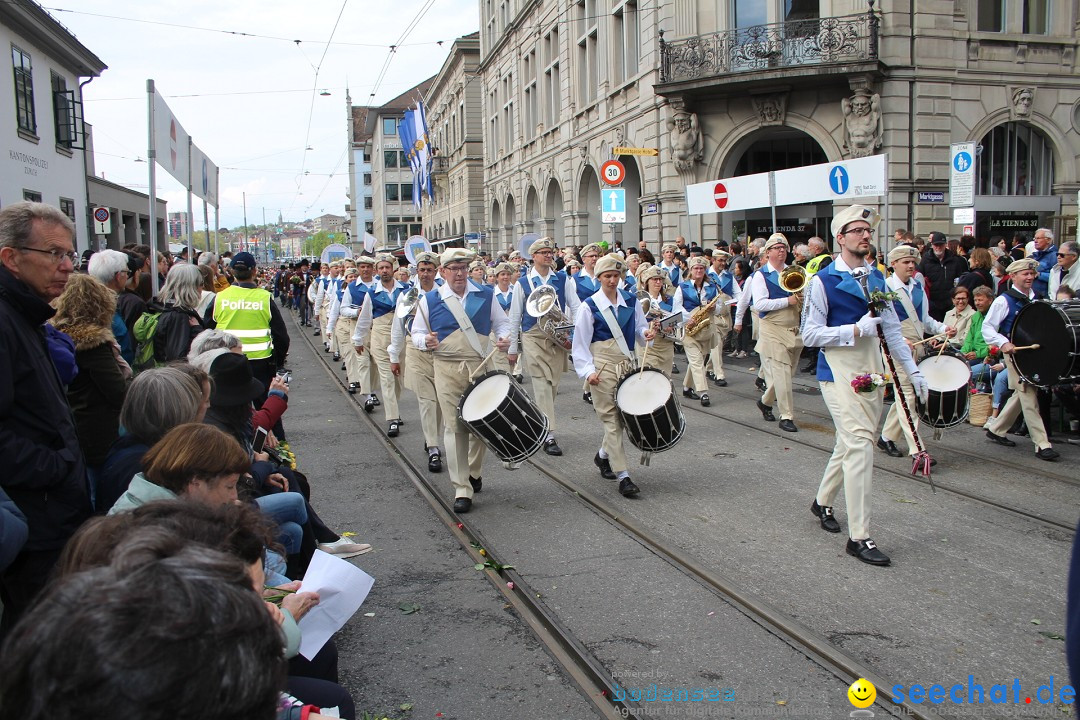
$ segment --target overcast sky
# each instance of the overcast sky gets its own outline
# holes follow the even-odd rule
[[[247,192],[247,222],[261,225],[263,208],[268,222],[276,221],[279,210],[285,220],[297,221],[325,213],[343,214],[349,196],[345,91],[348,85],[354,106],[384,103],[439,71],[453,40],[479,29],[477,0],[344,0],[320,0],[147,0],[37,0],[110,67],[85,88],[85,118],[93,127],[97,175],[145,193],[148,185],[147,165],[134,160],[147,157],[147,124],[146,79],[151,79],[194,142],[220,167],[221,225],[229,228],[243,224],[242,193]],[[183,186],[158,168],[158,196],[168,201],[169,212],[187,209]],[[427,5],[431,5],[394,54],[389,52]],[[202,230],[202,202],[194,198],[195,229]],[[391,61],[380,84],[375,86],[389,56]],[[262,37],[226,34],[222,30]]]

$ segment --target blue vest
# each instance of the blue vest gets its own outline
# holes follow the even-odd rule
[[[626,286],[632,288],[636,287],[637,282],[636,277],[632,274],[628,272],[625,277],[624,280]]]
[[[498,291],[493,290],[494,294],[500,305],[506,313],[509,313],[512,300],[512,287],[506,291],[505,295]]]
[[[658,264],[658,267],[669,275],[670,280],[674,286],[678,287],[681,281],[681,271],[677,264],[670,268],[665,268],[662,264]]]
[[[566,275],[563,271],[553,272],[548,276],[550,282],[544,284],[549,284],[555,288],[559,304],[561,308],[566,308],[566,295],[565,291]],[[527,300],[529,294],[541,284],[538,278],[535,287],[530,283],[530,278],[523,274],[519,280],[519,284],[524,293],[523,299]],[[527,332],[535,326],[536,322],[536,318],[523,311],[521,321],[521,332]]]
[[[601,288],[599,280],[589,276],[582,271],[577,274],[574,278],[575,279],[577,296],[580,301],[584,301],[590,297]]]
[[[1029,303],[1024,303],[1006,291],[1003,295],[1008,306],[1008,311],[998,327],[999,333],[1010,339],[1011,329],[1014,323],[1016,316],[1020,309]]]
[[[759,271],[762,275],[766,283],[769,294],[769,299],[780,299],[789,297],[793,294],[782,289],[779,285],[779,273],[773,270],[760,269]],[[764,318],[768,313],[768,311],[758,313],[759,318]]]
[[[358,307],[362,307],[365,300],[368,296],[368,289],[364,285],[358,286],[354,283],[348,283],[348,289],[352,305]],[[343,302],[344,286],[339,289],[339,302]]]
[[[703,287],[703,291],[704,299],[700,296],[692,281],[685,281],[678,286],[682,289],[683,297],[683,306],[684,310],[689,312],[695,310],[703,304],[708,302],[717,296],[718,292],[715,285],[707,282]]]
[[[834,263],[815,274],[823,284],[828,302],[828,310],[826,321],[828,328],[854,324],[868,312],[868,302],[860,284],[848,272],[839,270]],[[817,366],[817,380],[832,382],[834,378],[823,351],[819,350],[819,356]],[[887,288],[883,275],[875,268],[871,272],[868,283],[870,292],[879,291],[886,292]]]
[[[916,320],[921,323],[924,315],[923,310],[923,305],[925,301],[925,292],[921,284],[916,281],[914,290],[911,294],[912,305],[918,316]],[[909,317],[901,302],[898,300],[893,302],[894,309],[897,314],[901,323]],[[906,291],[902,289],[897,291],[898,293]]]
[[[664,310],[668,315],[673,311],[673,298],[666,298],[662,293],[658,304],[660,308]]]
[[[637,299],[635,295],[619,289],[618,292],[627,306],[612,306],[617,308],[616,316],[618,325],[621,330],[629,350],[634,350],[636,336],[635,317],[636,313]],[[593,324],[592,343],[613,339],[612,333],[604,316],[599,309],[594,299],[590,297],[584,301],[591,311],[593,316]]]
[[[396,307],[396,302],[398,297],[405,289],[401,283],[395,281],[395,285],[392,291],[386,292],[381,283],[369,291],[373,303],[372,312],[373,318],[378,318],[394,311]]]
[[[734,297],[733,286],[733,278],[731,273],[726,270],[721,273],[717,273],[711,269],[708,272],[708,277],[712,278],[719,286],[721,290],[730,297]]]
[[[491,307],[493,300],[493,293],[490,287],[480,287],[478,291],[467,292],[464,302],[464,308],[479,338],[483,338],[489,335],[492,327],[491,318]],[[431,331],[435,333],[440,342],[461,328],[436,288],[426,294],[428,306],[428,315]]]

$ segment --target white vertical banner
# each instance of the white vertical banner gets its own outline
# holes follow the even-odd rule
[[[187,188],[189,184],[189,137],[159,93],[151,86],[153,109],[153,126],[150,133],[152,146],[158,164]]]
[[[209,206],[218,207],[218,167],[193,143],[191,147],[191,191],[198,197],[206,201]]]

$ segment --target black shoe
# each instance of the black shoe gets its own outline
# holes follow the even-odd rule
[[[372,396],[369,395],[367,399],[365,400],[364,405],[364,410],[368,413],[372,413],[375,407],[375,405]]]
[[[781,419],[778,426],[782,431],[791,432],[798,432],[798,428],[791,419]]]
[[[680,374],[680,371],[677,365],[678,364],[673,363],[671,372],[674,376]]]
[[[756,402],[758,408],[761,412],[765,420],[773,423],[776,419],[771,407],[766,405],[759,399]]]
[[[709,407],[711,403],[708,393],[702,393],[700,396],[700,402],[703,407]]]
[[[707,379],[715,381],[717,379],[714,373],[711,370],[706,372]]]
[[[887,566],[891,564],[890,558],[880,551],[872,539],[868,539],[856,541],[849,539],[846,545],[846,552],[865,563],[878,566]]]
[[[1050,461],[1058,459],[1061,455],[1051,447],[1047,447],[1036,451],[1035,456],[1041,460]]]
[[[714,378],[714,384],[719,387],[725,387],[729,385],[725,378]]]
[[[481,492],[483,485],[482,478],[475,478],[470,475],[469,480],[475,494]]]
[[[354,395],[356,394],[359,388],[359,383],[353,382],[349,384],[348,390],[349,394]]]
[[[897,448],[894,441],[889,440],[879,437],[876,443],[878,448],[882,449],[884,451],[891,457],[902,457],[903,453]]]
[[[544,442],[543,449],[546,454],[553,456],[561,456],[564,454],[554,438],[550,438]]]
[[[755,384],[758,389],[763,392],[767,389],[767,385],[764,379],[758,376],[755,380]]]
[[[341,361],[341,357],[340,353],[335,352],[332,358],[334,362],[338,362]]]
[[[442,471],[442,463],[440,451],[436,446],[432,448],[426,448],[429,457],[428,462],[428,468],[430,472],[437,473]]]
[[[836,533],[840,532],[841,528],[834,516],[832,507],[818,505],[816,499],[812,502],[811,511],[814,516],[818,518],[822,528],[829,532]]]
[[[313,335],[317,337],[321,335],[321,332],[319,328],[316,328],[313,334]]]
[[[329,353],[330,351],[329,343],[328,342],[324,342],[324,352]]]
[[[611,467],[609,459],[600,457],[599,453],[597,453],[594,458],[594,464],[600,469],[600,473],[603,478],[609,480],[614,479],[617,477]]]
[[[378,397],[375,393],[371,393],[371,398],[373,399],[375,407],[376,406],[381,406],[381,402]]]
[[[591,392],[583,392],[582,399],[588,404],[592,405],[593,401]]]
[[[341,370],[343,371],[347,370],[347,367],[345,362],[342,362],[341,366]]]
[[[690,399],[701,399],[697,392],[690,388],[684,386],[683,391],[683,396]]]
[[[464,497],[460,497],[455,499],[453,507],[453,511],[456,513],[463,514],[470,511],[472,504],[472,499]]]
[[[986,438],[1000,445],[1008,447],[1013,447],[1017,444],[1006,437],[997,435],[987,429],[986,434]]]
[[[630,497],[636,495],[640,492],[639,488],[635,485],[629,477],[625,477],[620,481],[619,488],[619,493],[626,497]]]
[[[390,421],[389,424],[387,433],[388,437],[398,437],[401,424],[401,421],[396,419]]]

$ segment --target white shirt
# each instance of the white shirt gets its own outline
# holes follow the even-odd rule
[[[921,312],[922,317],[917,319],[921,322],[925,332],[935,335],[946,332],[946,325],[929,315],[929,294],[924,291]],[[892,291],[899,293],[906,293],[914,309],[914,292],[919,282],[913,274],[905,285],[895,273],[885,280],[887,287]]]
[[[1072,289],[1076,294],[1080,294],[1080,259],[1078,259],[1067,272],[1063,273],[1061,265],[1055,265],[1050,271],[1050,277],[1048,287],[1048,299],[1052,301],[1056,300],[1056,293],[1062,284]]]
[[[427,320],[430,316],[426,295],[422,295],[417,308],[411,335],[415,347],[422,350],[427,350],[427,336],[430,332]],[[511,332],[511,324],[498,301],[493,298],[491,304],[490,318],[492,325],[492,330],[497,339],[507,337]],[[468,292],[481,292],[482,288],[471,282],[466,282],[466,294],[458,296],[450,288],[449,282],[438,287],[439,296],[444,300],[452,295],[458,297],[463,306]],[[479,338],[481,343],[485,342],[486,338]]]
[[[855,324],[850,324],[833,327],[827,326],[828,306],[828,297],[821,280],[821,273],[817,273],[811,279],[807,287],[802,316],[802,336],[806,347],[850,347],[855,345]],[[880,315],[882,322],[881,326],[892,357],[901,364],[904,370],[909,376],[918,371],[910,350],[903,338],[898,317],[890,304]],[[836,269],[845,272],[850,272],[850,268],[839,254],[832,262]],[[874,267],[868,263],[868,269]]]
[[[405,317],[401,316],[396,307],[391,330],[391,335],[390,344],[387,349],[391,363],[401,363],[400,357],[401,353],[404,348],[405,321]],[[423,290],[417,281],[416,287],[421,296],[430,290]],[[414,316],[418,311],[419,300],[417,306],[413,311]],[[433,285],[432,289],[437,286]]]
[[[335,292],[332,296],[330,306],[327,316],[327,324],[326,333],[333,334],[338,317],[357,318],[360,313],[359,308],[352,304],[352,300],[349,294],[348,284],[346,283],[340,300]],[[365,287],[358,277],[353,283],[358,287]],[[364,307],[370,306],[370,302],[365,300]]]
[[[694,310],[686,310],[684,306],[684,296],[681,283],[676,289],[672,299],[673,312],[678,312],[682,313],[684,323],[688,321]],[[718,316],[727,309],[727,305],[718,301],[713,310],[713,314]],[[699,291],[699,297],[703,297],[706,289],[709,283],[705,282]]]
[[[740,293],[736,307],[736,312],[734,321],[734,325],[742,326],[744,323],[744,317],[747,310],[752,299],[752,287],[745,286],[750,283],[758,271],[754,271],[746,281]],[[737,279],[734,284],[738,285]]]
[[[999,327],[1007,315],[1009,308],[1006,298],[1002,295],[995,298],[987,312],[982,325],[982,336],[988,346],[993,345],[1000,347],[1012,341],[999,331]],[[1035,294],[1033,290],[1029,290],[1027,295],[1030,300],[1035,300]]]
[[[594,315],[587,303],[581,303],[576,316],[572,348],[572,357],[575,371],[583,380],[596,371],[591,347],[594,325]],[[635,332],[639,343],[645,343],[644,333],[650,328],[639,302],[635,307]],[[591,296],[601,314],[605,313],[614,306],[601,289]],[[626,303],[622,295],[617,293],[615,306],[616,312],[619,307],[626,307]]]
[[[509,321],[511,326],[509,354],[517,354],[519,350],[522,317],[524,312],[524,305],[528,295],[522,291],[520,280],[515,280],[512,286],[513,294],[509,316]],[[572,277],[568,276],[564,286],[565,290],[566,306],[563,310],[570,318],[576,318],[580,302],[577,296],[575,284]],[[555,272],[552,268],[547,276],[541,276],[533,266],[525,276],[531,289],[537,287],[533,279],[540,279],[544,285],[553,285]]]
[[[764,273],[768,271],[782,272],[786,265],[777,268],[768,263],[750,278],[752,303],[755,311],[759,312],[767,312],[781,310],[790,305],[788,297],[773,299],[769,297],[769,292]]]

